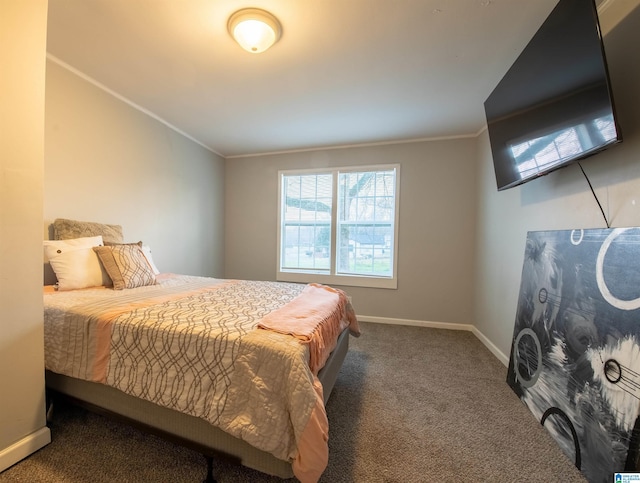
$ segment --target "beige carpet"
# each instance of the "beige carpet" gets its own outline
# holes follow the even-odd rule
[[[566,483],[586,481],[505,382],[506,368],[469,332],[362,323],[363,337],[351,340],[351,348],[327,406],[330,425],[330,462],[321,482],[561,482]],[[52,426],[53,443],[0,474],[0,482],[172,482],[200,482],[206,474],[205,460],[201,455],[75,407],[57,407]],[[213,468],[218,482],[269,482],[282,481],[244,468],[216,461]]]

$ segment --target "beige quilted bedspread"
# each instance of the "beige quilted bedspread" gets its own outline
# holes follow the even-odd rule
[[[313,411],[317,409],[317,393],[313,386],[314,376],[309,366],[309,345],[290,335],[256,328],[260,321],[269,314],[288,305],[303,293],[305,285],[275,282],[231,281],[185,276],[173,276],[160,279],[158,285],[123,291],[116,291],[104,288],[45,294],[45,360],[47,369],[60,374],[107,384],[129,394],[203,419],[233,435],[281,459],[291,461],[297,457],[299,440]],[[346,312],[338,321],[337,333],[350,324]],[[351,319],[352,329],[357,332],[357,321]],[[343,310],[350,309],[349,303],[342,303]]]

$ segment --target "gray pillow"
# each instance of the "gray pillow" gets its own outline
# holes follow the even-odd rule
[[[59,218],[54,220],[53,225],[53,236],[55,240],[62,240],[93,236],[102,235],[104,242],[119,243],[123,243],[123,233],[122,226],[118,225],[103,224],[94,222],[86,222]]]

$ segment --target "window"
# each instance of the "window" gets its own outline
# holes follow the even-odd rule
[[[280,172],[278,255],[278,280],[305,282],[313,281],[343,285],[389,288],[397,288],[396,271],[397,249],[397,229],[399,165],[384,166]]]

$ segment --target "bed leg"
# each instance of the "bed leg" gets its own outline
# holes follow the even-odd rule
[[[203,483],[217,483],[214,477],[213,476],[213,458],[209,456],[205,456],[207,463],[207,475],[205,480],[203,480]]]
[[[45,400],[46,398],[46,420],[47,424],[49,424],[53,421],[54,405],[54,400],[52,394],[48,391],[47,390]]]

